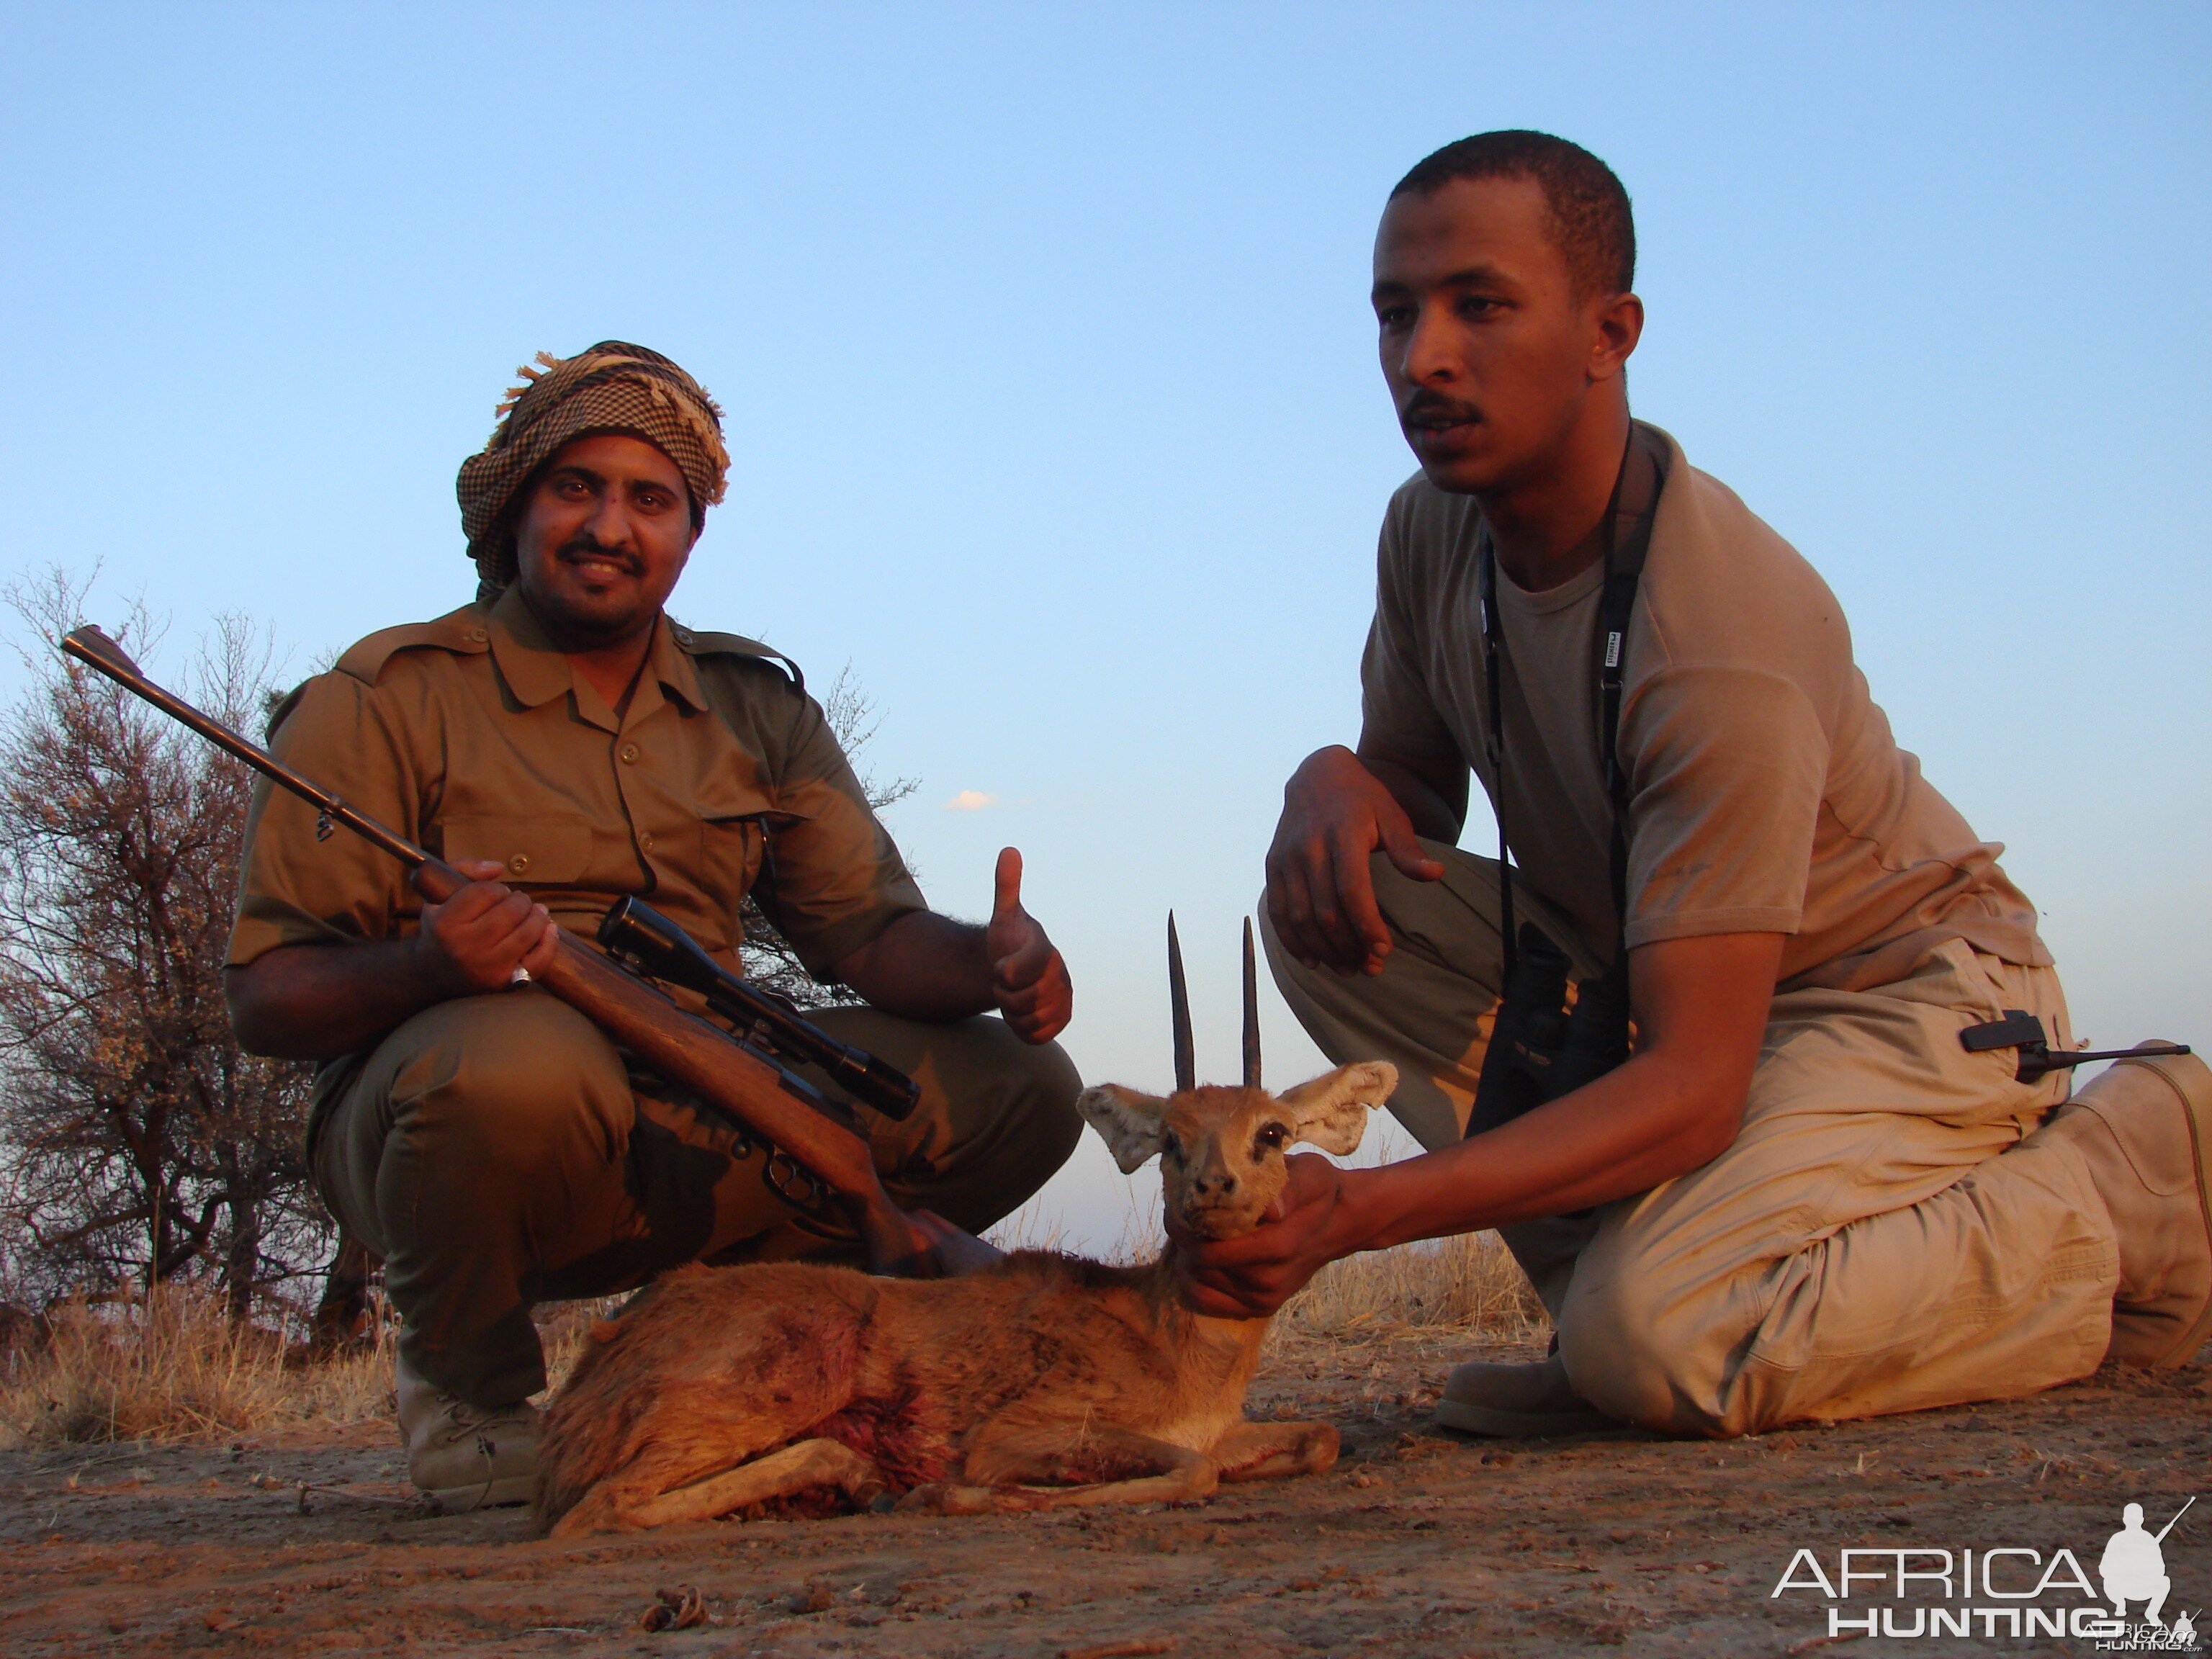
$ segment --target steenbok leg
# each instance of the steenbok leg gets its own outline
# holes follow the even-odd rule
[[[1318,1423],[1246,1423],[1231,1429],[1217,1446],[1213,1455],[1224,1482],[1249,1481],[1324,1473],[1336,1462],[1340,1436],[1332,1425]]]
[[[875,1463],[834,1439],[818,1437],[802,1441],[686,1486],[658,1493],[629,1486],[592,1492],[552,1529],[553,1537],[576,1536],[600,1531],[629,1531],[712,1519],[744,1506],[822,1487],[838,1489],[857,1506],[863,1506],[886,1485]]]
[[[914,1489],[900,1505],[945,1513],[978,1513],[1000,1510],[1196,1500],[1212,1493],[1217,1480],[1215,1461],[1203,1454],[1127,1430],[1091,1426],[1079,1430],[1026,1425],[986,1431],[964,1463],[965,1484],[942,1483]],[[1030,1484],[1077,1480],[1102,1469],[1146,1468],[1156,1473],[1133,1478],[1064,1486]]]

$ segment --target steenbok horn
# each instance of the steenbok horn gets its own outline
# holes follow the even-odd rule
[[[1176,1090],[1188,1092],[1195,1087],[1194,1050],[1187,985],[1173,912],[1168,919],[1168,946],[1171,1003],[1171,1023]]]
[[[1261,1044],[1255,949],[1251,921],[1249,916],[1244,920],[1243,937],[1243,1085],[1253,1090],[1261,1088]]]

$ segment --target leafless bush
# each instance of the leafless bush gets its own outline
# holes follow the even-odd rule
[[[29,689],[0,719],[0,1224],[7,1231],[9,1292],[41,1301],[70,1292],[103,1295],[191,1278],[218,1285],[234,1322],[246,1322],[260,1297],[313,1271],[328,1250],[329,1222],[307,1191],[301,1146],[308,1068],[246,1054],[231,1036],[221,987],[251,774],[102,678],[62,660],[50,642],[78,621],[88,582],[58,572],[7,591],[27,636],[17,642]],[[233,726],[254,726],[270,696],[270,647],[242,618],[221,618],[185,676],[194,699]],[[159,641],[143,611],[134,608],[120,630],[129,648],[145,653]]]

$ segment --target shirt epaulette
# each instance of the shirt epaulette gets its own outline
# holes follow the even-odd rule
[[[803,672],[792,659],[761,642],[732,634],[694,629],[672,623],[672,635],[677,645],[693,658],[707,655],[736,655],[780,665],[799,692],[805,690]]]
[[[374,687],[389,658],[403,651],[422,648],[441,649],[467,655],[489,650],[489,635],[480,609],[469,605],[432,621],[395,626],[377,631],[354,644],[338,659],[336,669]]]

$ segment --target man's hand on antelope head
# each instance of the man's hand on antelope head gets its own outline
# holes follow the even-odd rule
[[[994,1001],[1008,1026],[1024,1041],[1036,1045],[1049,1042],[1066,1026],[1072,1015],[1072,984],[1065,963],[1039,923],[1023,908],[1019,896],[1023,866],[1018,848],[1003,848],[996,863],[994,911],[985,936]]]
[[[1338,1214],[1343,1193],[1341,1172],[1325,1158],[1289,1151],[1301,1142],[1340,1155],[1357,1150],[1369,1111],[1384,1105],[1396,1084],[1396,1069],[1386,1062],[1364,1062],[1340,1067],[1277,1097],[1256,1087],[1200,1086],[1160,1098],[1112,1085],[1087,1089],[1077,1103],[1127,1174],[1156,1154],[1160,1156],[1167,1229],[1184,1279],[1186,1301],[1200,1314],[1248,1319],[1271,1316],[1327,1261],[1343,1253],[1351,1236]]]
[[[1270,1317],[1329,1262],[1357,1249],[1361,1230],[1354,1221],[1346,1172],[1317,1154],[1300,1153],[1285,1159],[1284,1183],[1256,1229],[1232,1238],[1212,1239],[1193,1233],[1170,1209],[1166,1226],[1183,1280],[1184,1300],[1194,1311],[1214,1317],[1246,1319]]]

